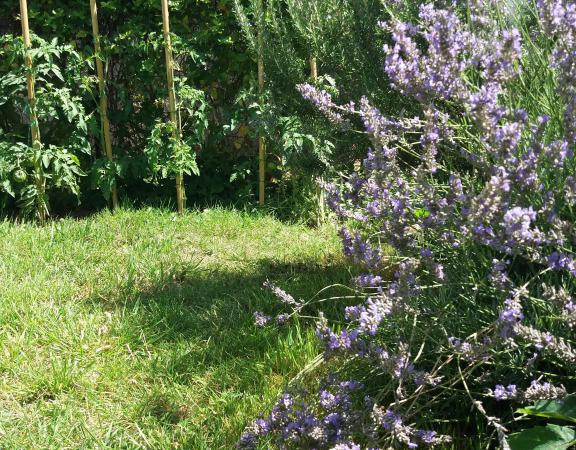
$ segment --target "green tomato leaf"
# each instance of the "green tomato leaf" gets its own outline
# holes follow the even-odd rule
[[[523,408],[517,410],[517,413],[525,414],[542,417],[564,420],[576,423],[576,395],[571,395],[561,400],[553,400],[537,401],[534,405]]]
[[[79,158],[75,155],[74,154],[70,154],[69,157],[74,164],[78,166],[80,166],[80,162]]]
[[[12,187],[10,180],[6,180],[8,179],[4,180],[3,179],[1,186],[4,191],[8,194],[13,197],[15,197],[15,193]]]
[[[565,450],[572,446],[576,440],[576,431],[569,427],[563,427],[549,423],[546,427],[541,426],[528,429],[510,435],[508,440],[511,450]]]

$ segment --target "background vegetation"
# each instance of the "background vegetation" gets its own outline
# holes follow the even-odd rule
[[[295,1],[271,1],[260,7],[261,2],[205,1],[171,1],[171,26],[176,63],[176,88],[180,105],[184,139],[197,159],[200,175],[186,177],[186,186],[190,204],[254,203],[257,182],[257,136],[263,132],[268,141],[267,182],[271,204],[286,217],[315,218],[317,211],[316,177],[352,168],[368,142],[362,134],[338,133],[297,94],[295,84],[310,80],[310,57],[317,58],[318,84],[328,87],[340,101],[358,100],[361,95],[373,96],[384,110],[402,111],[408,103],[386,86],[381,60],[384,35],[376,24],[385,14],[380,0],[346,2],[341,0]],[[30,13],[39,102],[38,116],[46,147],[65,149],[74,160],[61,166],[76,168],[48,189],[54,214],[81,213],[103,207],[113,179],[117,176],[121,196],[135,201],[162,202],[172,198],[173,184],[157,176],[166,165],[168,143],[157,124],[168,119],[160,2],[145,0],[130,2],[112,0],[99,2],[99,19],[106,73],[115,162],[112,166],[103,159],[97,103],[98,91],[94,74],[94,57],[88,2],[53,0],[30,3]],[[21,158],[14,161],[15,147],[31,144],[28,136],[25,74],[17,3],[1,0],[0,19],[0,122],[2,201],[4,214],[11,214],[23,206],[27,183],[15,172],[23,168],[31,181],[33,175]],[[258,95],[255,42],[261,28],[266,79],[264,96]],[[53,164],[47,171],[56,172]]]

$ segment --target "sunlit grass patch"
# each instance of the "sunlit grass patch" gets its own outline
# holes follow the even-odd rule
[[[0,412],[0,449],[44,448],[180,448],[201,449],[232,448],[243,427],[272,401],[283,385],[319,353],[310,324],[296,324],[280,331],[255,329],[252,318],[254,310],[278,310],[274,297],[261,286],[269,278],[301,298],[310,298],[326,285],[349,282],[350,274],[340,255],[336,232],[329,228],[314,230],[298,225],[286,225],[270,217],[215,209],[177,217],[167,210],[150,210],[109,212],[82,221],[61,220],[42,228],[29,225],[0,224]]]

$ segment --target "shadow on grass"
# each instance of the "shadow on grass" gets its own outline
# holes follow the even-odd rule
[[[132,335],[131,343],[136,345],[142,341],[140,337],[144,333],[148,345],[198,338],[203,339],[233,336],[237,337],[240,330],[247,329],[254,335],[253,316],[254,311],[263,311],[268,314],[288,312],[273,294],[263,287],[264,280],[270,280],[297,298],[308,300],[326,287],[337,284],[350,285],[351,276],[347,265],[323,266],[309,263],[281,264],[263,259],[248,271],[236,272],[182,264],[163,272],[155,283],[139,287],[131,281],[119,288],[115,296],[105,304],[106,309],[122,310],[124,326],[122,336]],[[321,296],[345,293],[344,288],[335,286]],[[329,309],[334,305],[326,305]]]
[[[269,260],[259,260],[248,269],[233,271],[207,268],[200,265],[182,265],[160,273],[154,282],[141,287],[131,281],[120,287],[110,301],[92,299],[93,307],[109,309],[118,318],[112,332],[135,357],[149,362],[144,370],[151,386],[164,386],[176,384],[180,386],[207,385],[213,396],[226,395],[237,395],[236,400],[221,407],[203,406],[205,416],[214,416],[213,423],[205,424],[208,434],[217,433],[222,414],[242,416],[244,395],[261,396],[273,378],[278,383],[295,375],[318,351],[313,333],[315,323],[311,320],[293,323],[281,328],[257,328],[254,324],[253,315],[256,310],[272,315],[288,311],[273,295],[262,287],[264,280],[269,279],[296,297],[308,300],[325,287],[337,284],[349,284],[351,277],[349,269],[344,263],[322,265],[311,262],[285,264]],[[163,393],[155,393],[143,401],[144,406],[138,413],[139,417],[152,416],[171,425],[185,415],[181,405],[171,402]],[[322,294],[322,298],[347,293],[346,288],[335,286]],[[238,418],[234,433],[240,433],[242,419]],[[345,305],[321,305],[334,311]],[[304,313],[315,314],[314,306]]]

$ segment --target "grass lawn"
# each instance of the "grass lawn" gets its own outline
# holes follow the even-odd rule
[[[245,425],[271,403],[284,384],[318,354],[312,325],[292,326],[280,331],[255,328],[251,317],[258,308],[270,313],[282,310],[271,294],[261,288],[267,278],[299,297],[309,298],[326,285],[349,282],[350,277],[334,229],[311,230],[301,226],[283,224],[273,218],[215,209],[188,214],[178,219],[169,211],[151,209],[104,214],[84,220],[59,220],[43,228],[30,225],[0,224],[0,449],[173,449],[231,449]]]

